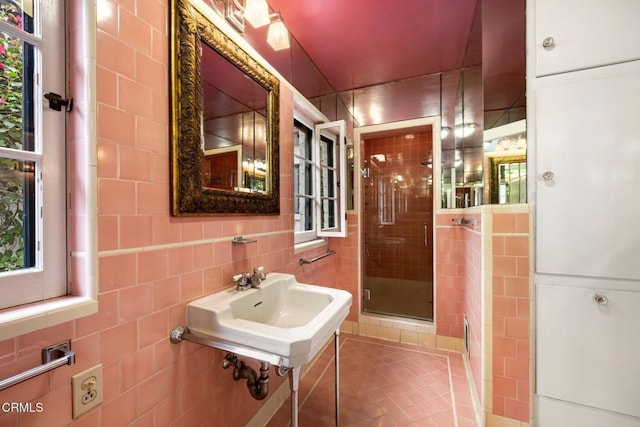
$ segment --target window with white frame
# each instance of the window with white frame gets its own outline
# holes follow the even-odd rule
[[[14,0],[0,2],[0,292],[0,309],[67,295],[66,168],[65,105],[58,111],[50,108],[47,99],[56,98],[56,92],[63,101],[66,89],[65,62],[65,19],[64,2],[42,2],[35,0]],[[45,99],[45,91],[50,96]]]
[[[296,116],[294,123],[294,201],[295,243],[300,244],[326,237],[346,237],[346,158],[345,121],[314,124],[304,117]]]

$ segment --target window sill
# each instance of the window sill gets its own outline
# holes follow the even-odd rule
[[[328,245],[328,241],[325,239],[316,239],[311,241],[299,243],[294,245],[294,254],[298,254],[303,252]]]
[[[83,296],[66,296],[45,301],[12,308],[8,308],[0,311],[0,342],[12,338],[86,316],[98,312],[98,300]]]

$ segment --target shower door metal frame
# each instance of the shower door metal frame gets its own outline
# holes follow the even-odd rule
[[[433,321],[434,325],[437,314],[437,306],[436,295],[437,279],[435,273],[435,266],[437,261],[435,224],[436,212],[442,209],[440,202],[442,190],[441,179],[441,116],[433,116],[432,117],[422,118],[377,125],[364,126],[354,129],[355,150],[358,167],[357,175],[359,179],[354,180],[355,190],[355,199],[356,203],[354,207],[358,218],[358,308],[359,316],[368,315],[364,310],[364,286],[363,267],[364,245],[363,239],[364,225],[363,214],[364,210],[363,197],[363,176],[366,171],[362,168],[363,141],[367,134],[389,131],[398,131],[409,128],[426,128],[431,127],[432,133],[432,168],[433,183],[432,187],[433,195],[432,224],[435,225],[431,228],[434,273],[433,278]]]

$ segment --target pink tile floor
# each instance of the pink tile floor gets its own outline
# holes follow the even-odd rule
[[[340,426],[458,426],[463,427],[478,426],[475,419],[469,384],[461,354],[363,337],[340,334]],[[335,426],[334,381],[334,348],[333,343],[326,348],[300,380],[299,403],[299,426]],[[291,425],[291,413],[290,400],[286,400],[267,427],[282,427]]]

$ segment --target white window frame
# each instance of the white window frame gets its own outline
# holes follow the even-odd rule
[[[294,231],[294,242],[297,250],[323,241],[329,237],[347,237],[346,195],[347,183],[346,175],[347,159],[346,124],[344,120],[329,122],[321,113],[304,103],[296,102],[296,109],[294,113],[294,119],[313,131],[312,141],[313,191],[314,219],[314,229],[298,232]],[[334,191],[336,204],[335,209],[336,224],[332,227],[325,226],[323,222],[322,207],[323,198],[321,193],[321,172],[327,166],[321,164],[320,153],[320,138],[322,134],[331,138],[335,143],[333,144],[336,174]],[[294,189],[294,198],[297,197]]]
[[[45,10],[41,0],[34,0],[35,18],[34,32],[27,41],[35,46],[36,63],[34,69],[37,76],[34,83],[35,143],[33,158],[28,153],[25,160],[34,160],[36,164],[36,212],[42,211],[42,221],[36,221],[36,264],[34,268],[4,273],[0,279],[0,291],[5,302],[10,295],[13,303],[17,301],[20,305],[0,310],[0,341],[89,315],[97,312],[97,254],[96,231],[97,220],[96,199],[96,168],[97,164],[95,127],[96,111],[96,93],[95,86],[96,4],[91,2],[71,3],[63,2],[47,2]],[[85,148],[75,147],[82,160],[76,158],[75,167],[82,163],[82,170],[75,170],[76,174],[84,180],[86,192],[68,196],[66,139],[66,113],[50,110],[43,100],[44,92],[67,93],[66,61],[67,53],[65,44],[67,5],[78,8],[75,14],[82,17],[83,29],[73,34],[80,41],[74,45],[83,47],[78,52],[85,72],[83,81],[73,81],[73,89],[83,105],[81,119],[83,131],[75,136],[85,144]],[[68,247],[68,201],[72,197],[85,203],[78,209],[83,213],[74,218],[73,226],[82,240],[83,252],[70,254]],[[71,257],[77,257],[81,275],[73,275],[79,280],[72,292],[68,282]],[[60,135],[58,143],[51,142],[51,133]],[[3,25],[2,30],[14,36],[16,32]],[[50,63],[58,63],[61,67],[51,67]],[[58,147],[50,153],[48,147]],[[46,144],[42,139],[46,134]]]
[[[307,120],[306,117],[301,117],[296,114],[295,119],[312,132],[311,137],[311,160],[299,158],[301,163],[310,164],[312,168],[312,178],[313,182],[312,187],[312,193],[301,196],[297,193],[297,189],[294,188],[294,199],[301,198],[306,199],[311,198],[315,202],[317,187],[316,183],[317,177],[315,172],[317,152],[316,152],[314,144],[314,125]],[[313,241],[317,239],[317,228],[315,218],[317,214],[315,206],[313,210],[314,220],[314,228],[309,230],[299,231],[294,230],[294,243],[297,244]],[[298,131],[294,125],[294,132]],[[294,134],[294,139],[299,137]],[[294,208],[297,201],[294,200]],[[294,210],[294,221],[296,214]],[[296,156],[294,147],[294,157]],[[296,173],[294,166],[294,173]]]
[[[323,123],[316,125],[314,131],[314,140],[316,155],[315,157],[316,161],[315,170],[317,171],[315,183],[316,185],[316,229],[318,237],[347,237],[346,214],[346,190],[347,186],[346,171],[346,150],[347,146],[346,141],[346,122],[343,120],[336,121]],[[334,197],[324,197],[321,190],[322,184],[322,173],[323,169],[330,169],[336,172],[336,181],[333,190]],[[322,164],[321,160],[321,136],[324,135],[329,137],[333,142],[333,156],[335,165],[331,166]],[[335,201],[334,210],[334,215],[336,219],[336,225],[332,227],[325,225],[326,218],[322,209],[324,199],[332,199]]]

